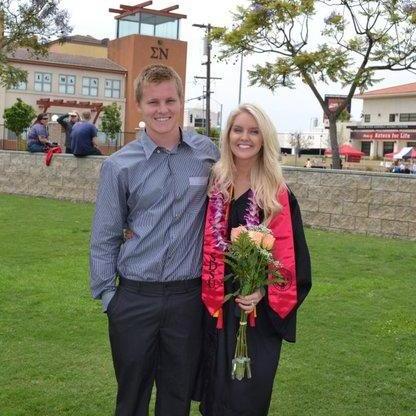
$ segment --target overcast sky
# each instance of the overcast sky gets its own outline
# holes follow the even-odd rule
[[[192,26],[193,23],[206,24],[210,23],[215,26],[229,26],[232,21],[231,12],[235,10],[238,4],[244,4],[245,0],[154,0],[150,8],[159,9],[176,4],[180,6],[175,12],[187,15],[187,19],[181,19],[180,39],[188,42],[186,99],[201,96],[203,89],[203,80],[195,81],[194,76],[205,76],[206,67],[200,65],[204,61],[202,44],[203,30]],[[267,89],[248,86],[248,80],[246,72],[257,60],[264,57],[246,58],[244,64],[242,90],[242,101],[255,103],[263,107],[272,118],[279,132],[291,132],[299,130],[308,130],[314,117],[322,118],[322,110],[309,88],[301,84],[295,89],[280,88],[273,94]],[[68,10],[73,28],[72,34],[89,35],[98,38],[103,38],[107,37],[111,39],[115,38],[115,25],[114,14],[108,12],[108,8],[118,8],[121,1],[107,0],[61,0],[62,7]],[[218,63],[214,61],[212,65],[211,76],[223,78],[213,82],[212,89],[213,93],[211,109],[218,112],[222,103],[224,118],[238,105],[239,77],[239,62],[235,65]],[[411,82],[416,82],[416,76],[407,72],[388,73],[386,79],[378,84],[376,88],[381,88]],[[320,90],[328,94],[337,94],[343,92],[340,86],[326,87]],[[354,100],[352,110],[353,116],[358,117],[361,112],[361,100]],[[187,106],[201,106],[201,101],[188,101]],[[122,4],[136,5],[141,0],[136,0],[131,2],[122,0]]]

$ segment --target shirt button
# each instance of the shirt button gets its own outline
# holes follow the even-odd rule
[[[158,148],[157,153],[160,153],[160,150]]]

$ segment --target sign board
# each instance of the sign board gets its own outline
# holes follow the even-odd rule
[[[416,132],[396,131],[386,131],[378,130],[380,131],[374,130],[376,131],[351,131],[351,139],[360,140],[416,140]]]
[[[328,106],[328,107],[331,111],[335,111],[341,103],[343,103],[345,99],[348,96],[344,95],[325,95],[325,99],[324,97],[325,102]],[[351,101],[346,108],[346,109],[350,114],[351,112]],[[328,118],[324,112],[323,119],[324,123]]]

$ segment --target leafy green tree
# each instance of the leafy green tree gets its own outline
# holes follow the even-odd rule
[[[34,109],[29,105],[24,102],[19,98],[17,98],[17,102],[10,107],[5,109],[3,114],[4,122],[5,127],[16,134],[19,141],[22,134],[31,124],[32,120],[36,117],[36,113]]]
[[[101,121],[101,130],[105,133],[107,137],[106,136],[107,144],[111,140],[116,139],[118,135],[121,131],[122,124],[120,108],[114,101],[112,104],[104,107],[102,120]]]
[[[214,138],[219,138],[221,133],[219,128],[217,127],[211,127],[210,129],[210,133],[209,137]],[[206,134],[206,130],[205,127],[196,127],[195,130],[198,133],[204,135]]]
[[[210,134],[209,136],[218,148],[220,144],[220,136],[221,132],[220,128],[216,127],[211,127],[210,130]],[[204,127],[198,127],[194,130],[198,133],[204,135],[206,134],[206,128]]]
[[[308,149],[312,145],[312,141],[313,141],[312,137],[310,136],[303,135],[300,131],[296,131],[291,133],[290,132],[289,143],[294,149],[295,153],[295,166],[297,166],[298,162],[298,158],[299,158],[303,149]]]
[[[339,115],[337,121],[344,122],[350,121],[351,116],[347,109],[345,108]]]
[[[212,39],[220,42],[221,47],[220,59],[226,59],[236,55],[265,54],[264,63],[256,65],[249,73],[251,85],[257,85],[266,87],[273,91],[280,86],[294,88],[296,80],[300,80],[309,87],[320,104],[329,121],[330,138],[334,168],[340,168],[336,121],[349,104],[357,89],[362,92],[379,81],[375,76],[381,71],[394,71],[413,70],[416,66],[416,2],[411,0],[251,0],[246,7],[239,7],[234,15],[234,24],[231,29],[219,28],[212,31]],[[347,96],[336,109],[330,109],[319,89],[323,84],[340,83],[347,91]]]
[[[13,55],[16,50],[21,47],[29,49],[34,56],[38,56],[47,54],[47,42],[54,37],[64,38],[72,30],[69,24],[69,17],[67,11],[59,8],[60,0],[0,0],[0,84],[7,87],[16,85],[27,80],[27,71],[14,67],[8,63],[7,56]]]

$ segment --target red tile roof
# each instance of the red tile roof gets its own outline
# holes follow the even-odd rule
[[[26,48],[19,48],[12,54],[8,54],[8,60],[12,62],[21,62],[35,64],[40,64],[56,66],[67,66],[111,72],[126,72],[125,68],[107,58],[100,58],[51,52],[44,56],[33,56]]]
[[[359,94],[354,97],[358,98],[367,98],[383,96],[407,95],[416,95],[416,82],[410,83],[391,87],[368,91],[362,94]]]
[[[48,43],[50,45],[63,41],[67,43],[76,43],[89,44],[99,46],[107,47],[109,40],[108,38],[100,39],[95,38],[89,35],[73,35],[71,36],[67,36],[62,39],[57,39]]]

